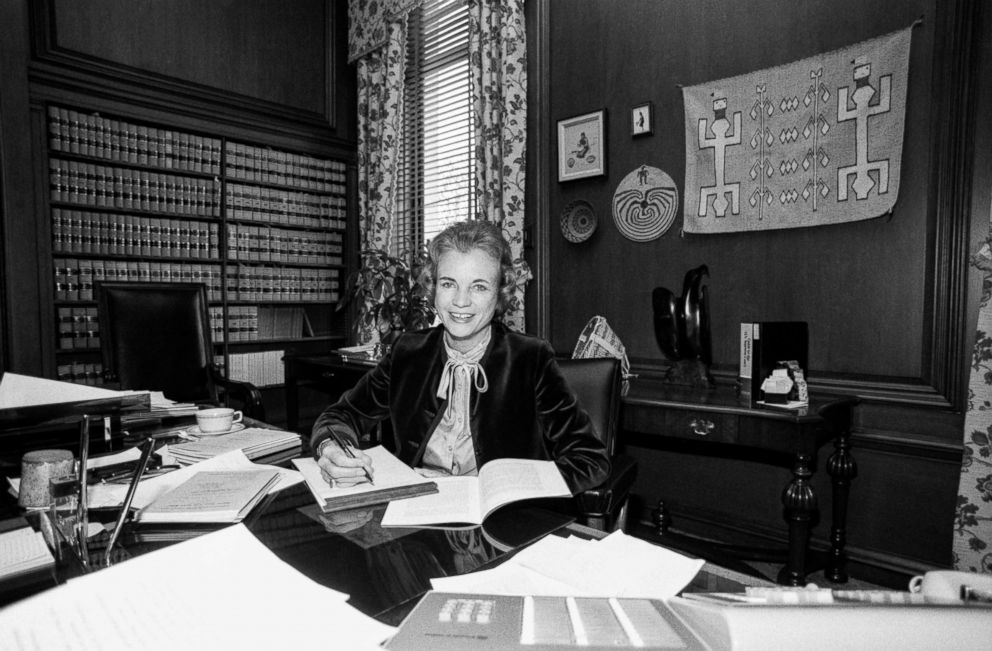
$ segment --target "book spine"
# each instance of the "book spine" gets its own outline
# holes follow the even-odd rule
[[[755,376],[758,366],[755,355],[755,334],[760,331],[758,324],[747,322],[740,325],[740,348],[739,369],[740,395],[754,402],[757,398],[756,393],[760,385],[755,383]]]

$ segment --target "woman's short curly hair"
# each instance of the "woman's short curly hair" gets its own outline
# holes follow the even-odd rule
[[[509,309],[514,292],[516,277],[513,265],[511,249],[499,226],[491,222],[479,220],[467,220],[449,225],[429,242],[427,249],[428,259],[421,273],[420,281],[427,290],[432,306],[435,302],[437,270],[441,256],[446,252],[454,250],[465,253],[475,250],[481,250],[500,263],[500,281],[495,315],[498,319]]]

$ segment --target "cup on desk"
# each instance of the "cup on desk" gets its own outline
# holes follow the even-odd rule
[[[241,422],[243,417],[242,412],[229,408],[210,408],[197,411],[196,416],[197,425],[201,432],[205,434],[216,434],[229,431],[234,425]]]

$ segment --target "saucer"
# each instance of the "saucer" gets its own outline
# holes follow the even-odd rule
[[[216,432],[204,432],[200,430],[199,426],[194,425],[186,430],[187,433],[193,436],[203,437],[216,436],[232,433],[245,429],[245,424],[241,423],[236,423],[228,430]]]

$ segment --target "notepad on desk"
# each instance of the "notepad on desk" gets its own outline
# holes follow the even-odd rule
[[[135,520],[140,523],[234,523],[242,521],[279,479],[278,470],[226,470],[198,472],[181,484],[162,495],[138,513]]]
[[[423,477],[411,468],[398,459],[382,446],[376,446],[362,451],[371,458],[374,471],[374,484],[364,483],[349,487],[333,487],[322,478],[320,469],[315,460],[308,458],[293,458],[292,462],[301,473],[321,509],[325,513],[366,506],[425,495],[437,492],[437,485],[434,480]]]
[[[481,468],[478,476],[436,477],[438,490],[436,494],[389,504],[384,514],[381,526],[416,526],[446,524],[482,524],[485,518],[499,507],[517,501],[540,498],[571,497],[571,492],[554,462],[525,459],[504,458],[490,461]]]

